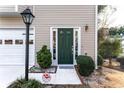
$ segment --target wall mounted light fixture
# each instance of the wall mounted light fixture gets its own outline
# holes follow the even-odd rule
[[[87,23],[85,26],[85,31],[87,32],[89,28]]]

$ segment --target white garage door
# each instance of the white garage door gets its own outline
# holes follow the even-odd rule
[[[25,29],[23,28],[1,28],[0,31],[0,65],[24,65],[25,63]],[[35,40],[35,33],[33,29],[30,29],[30,40],[29,44],[30,42],[29,48],[30,52],[29,50],[29,60],[30,64],[29,62],[30,65],[34,64],[35,60],[35,51],[34,46],[35,48],[34,44],[35,46],[34,42],[35,44],[34,40],[35,42],[34,38]]]

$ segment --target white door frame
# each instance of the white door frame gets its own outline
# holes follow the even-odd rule
[[[36,56],[35,52],[36,54],[36,48],[35,50],[36,46],[36,40],[35,42],[36,38],[35,40],[36,36],[35,34],[36,34],[34,25],[33,28],[31,25],[30,29],[33,29],[34,33],[34,62],[31,64],[28,65],[31,66],[35,64],[36,64],[36,58],[35,54]],[[0,27],[0,29],[25,29],[26,31],[26,27],[21,26],[19,27],[10,27],[6,26],[8,27]],[[18,65],[18,64],[17,63],[17,65]],[[24,63],[24,65],[25,65],[25,64]]]
[[[50,27],[50,49],[52,56],[52,65],[58,65],[58,28],[73,28],[73,64],[71,65],[75,65],[76,64],[75,55],[75,46],[74,48],[75,44],[75,33],[77,30],[78,34],[78,55],[82,54],[81,53],[81,27],[69,26],[57,26],[53,27]],[[54,61],[53,56],[53,34],[54,30],[56,33],[56,58]],[[69,64],[64,64],[67,65]],[[60,63],[59,65],[61,65]],[[63,63],[62,65],[64,65]]]

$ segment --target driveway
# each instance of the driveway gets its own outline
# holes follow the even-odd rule
[[[22,76],[23,78],[24,74],[24,66],[0,66],[0,87],[7,87],[10,83],[16,79],[21,77]]]
[[[24,66],[0,66],[0,87],[6,87],[12,82],[17,79],[17,78],[24,77],[24,73],[25,71]],[[59,67],[56,73],[57,74],[51,74],[51,81],[47,84],[78,84],[76,85],[81,84],[80,80],[77,75],[75,69],[59,69]],[[43,84],[44,82],[42,80],[42,74],[40,73],[30,73],[29,76],[29,78],[34,78],[42,82]]]

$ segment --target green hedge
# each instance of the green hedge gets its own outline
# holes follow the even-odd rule
[[[98,55],[97,61],[97,65],[100,66],[102,66],[104,61],[103,62],[103,57],[100,55]]]
[[[80,75],[84,76],[88,76],[94,71],[95,67],[95,65],[93,59],[89,56],[85,56],[81,55],[77,57],[77,64],[79,68],[78,69],[78,70],[80,74]]]

